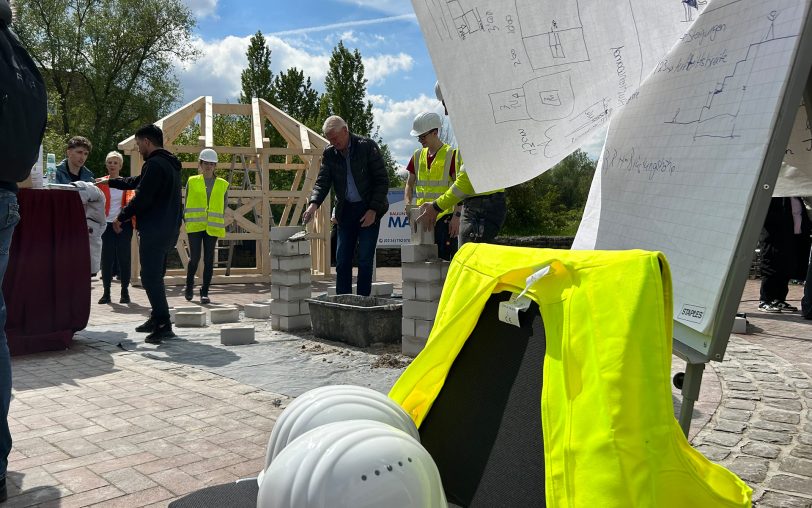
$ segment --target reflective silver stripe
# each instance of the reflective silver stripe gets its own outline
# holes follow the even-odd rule
[[[448,147],[445,154],[443,176],[446,182],[449,182],[450,180],[450,169],[451,161],[452,157],[449,155],[453,154],[453,149]],[[447,187],[448,183],[446,183]]]
[[[450,182],[447,180],[418,180],[416,183],[417,186],[422,187],[440,187],[447,188]]]
[[[224,228],[224,224],[220,223],[214,223],[210,222],[206,225],[209,226],[217,228]]]
[[[455,196],[461,199],[464,199],[470,196],[470,195],[460,190],[455,184],[451,186],[451,190],[454,195]]]
[[[206,218],[204,217],[187,217],[186,220],[186,222],[207,222]]]
[[[423,193],[420,197],[424,199],[434,199],[438,198],[443,195],[442,193],[430,192],[426,192],[428,193]]]
[[[204,212],[207,210],[204,208],[186,208],[185,211],[185,213],[193,213],[200,212]]]
[[[213,212],[209,211],[211,212],[208,212],[208,216],[211,217],[224,218],[224,214]]]

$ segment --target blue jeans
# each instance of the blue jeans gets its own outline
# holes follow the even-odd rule
[[[8,416],[11,397],[12,381],[11,362],[5,329],[7,311],[2,291],[0,291],[0,412],[3,412],[0,416],[0,478],[5,478],[8,464],[8,459],[12,446],[12,440],[8,424]],[[9,254],[14,228],[20,219],[16,195],[10,191],[0,189],[0,289],[9,261]]]
[[[361,227],[360,221],[368,209],[363,202],[355,203],[345,202],[339,219],[338,220],[338,237],[336,259],[336,294],[343,294],[352,293],[352,267],[353,257],[357,246],[358,256],[357,295],[370,296],[371,291],[373,264],[380,225],[380,220],[367,227]]]

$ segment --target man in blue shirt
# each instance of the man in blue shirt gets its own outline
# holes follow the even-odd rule
[[[357,246],[358,252],[357,294],[370,296],[375,251],[381,219],[388,209],[388,175],[378,146],[373,140],[350,133],[347,124],[340,116],[330,116],[323,125],[324,135],[331,144],[324,150],[321,166],[310,199],[310,203],[302,217],[305,223],[309,222],[318,208],[334,187],[336,198],[335,214],[338,230],[338,243],[336,257],[336,294],[352,293],[352,261]]]

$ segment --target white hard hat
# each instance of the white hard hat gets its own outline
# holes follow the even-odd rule
[[[200,161],[212,163],[218,163],[218,155],[215,150],[210,148],[206,148],[201,151],[199,157]]]
[[[313,389],[297,397],[282,413],[276,421],[269,440],[266,453],[265,467],[258,477],[258,482],[262,483],[265,473],[272,462],[286,446],[301,435],[317,427],[334,422],[352,420],[372,420],[381,422],[403,431],[419,441],[419,433],[413,421],[404,410],[386,395],[366,387],[351,385],[334,385]]]
[[[444,100],[442,94],[439,81],[436,81],[434,89],[437,100],[442,102]]]
[[[411,136],[419,136],[434,129],[440,129],[442,125],[442,121],[439,115],[433,112],[423,112],[416,116],[413,121],[413,127],[410,133]]]
[[[384,423],[366,420],[351,420],[328,424],[307,432],[292,442],[280,453],[269,467],[265,479],[258,488],[257,508],[408,508],[448,508],[438,469],[431,456],[419,442],[407,434]]]

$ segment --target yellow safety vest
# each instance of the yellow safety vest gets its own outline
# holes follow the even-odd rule
[[[201,174],[188,178],[188,193],[186,197],[184,215],[187,233],[205,231],[208,235],[216,237],[225,237],[224,197],[229,184],[223,178],[216,178],[208,203],[204,178]]]
[[[443,195],[450,187],[453,180],[450,176],[450,171],[452,155],[458,152],[445,143],[436,153],[432,161],[431,167],[428,166],[428,148],[419,149],[414,152],[413,159],[413,165],[416,171],[416,177],[415,189],[417,197],[417,205],[434,201]],[[459,173],[461,163],[458,153],[455,157],[455,174]],[[438,214],[437,220],[453,211],[453,207]]]
[[[522,248],[470,243],[462,247],[452,261],[429,342],[396,383],[388,395],[403,407],[419,426],[428,414],[456,357],[473,330],[490,295],[502,291],[521,292],[527,277],[546,265],[552,272],[535,283],[526,294],[539,305],[547,338],[541,398],[545,472],[546,506],[553,508],[621,508],[750,507],[752,490],[733,473],[711,462],[689,445],[674,417],[670,384],[670,369],[672,350],[672,291],[669,267],[662,253],[639,251],[574,251]]]

